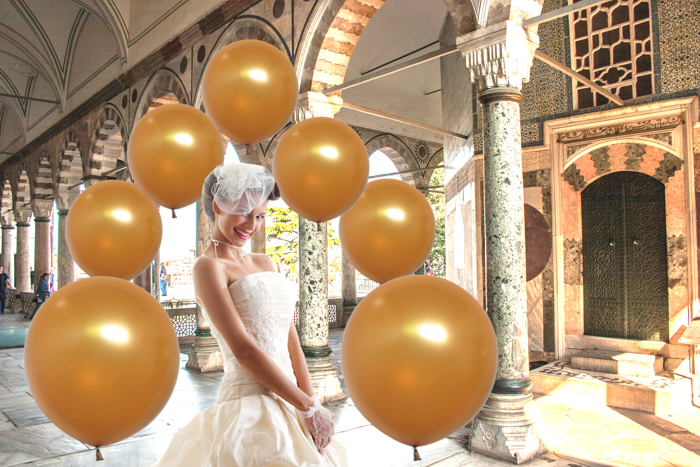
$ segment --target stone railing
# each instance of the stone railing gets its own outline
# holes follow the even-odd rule
[[[18,295],[16,289],[7,289],[6,296],[5,309],[12,313],[14,313],[13,306],[17,301],[18,299]]]
[[[173,324],[180,345],[186,345],[194,342],[196,327],[197,329],[196,314],[196,307],[188,307],[186,308],[171,308],[166,310]]]
[[[174,299],[166,301],[161,301],[161,305],[166,309],[189,308],[196,307],[196,301],[192,299]]]
[[[20,292],[21,309],[21,313],[26,315],[30,315],[33,311],[37,304],[32,300],[36,297],[36,294],[32,292]]]
[[[357,293],[368,294],[380,285],[376,282],[366,278],[364,279],[356,279],[356,289]]]

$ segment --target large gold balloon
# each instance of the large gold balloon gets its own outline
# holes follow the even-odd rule
[[[224,156],[223,145],[220,132],[206,114],[192,107],[181,104],[170,104],[153,109],[137,122],[131,134],[128,146],[128,163],[134,180],[141,190],[155,202],[170,209],[178,209],[193,203],[200,198],[204,179],[216,166],[223,164]]]
[[[158,209],[154,203],[134,185],[123,181],[104,181],[91,186],[78,196],[70,209],[66,222],[66,238],[73,260],[90,276],[111,276],[129,280],[143,272],[153,260],[160,246],[162,238],[162,223]]]
[[[347,125],[331,118],[318,117],[309,119],[295,125],[284,134],[276,149],[273,161],[273,174],[285,202],[302,217],[317,222],[327,221],[339,216],[355,204],[366,186],[369,173],[369,161],[364,144],[358,135]]]
[[[205,70],[202,83],[203,102],[207,113],[221,130],[234,141],[247,145],[257,143],[271,137],[287,124],[296,106],[298,87],[295,71],[289,59],[279,50],[273,46],[264,42],[255,40],[241,40],[225,46],[212,58]]]
[[[366,277],[380,283],[405,275],[414,273],[423,264],[432,248],[435,235],[435,221],[431,207],[425,198],[416,188],[402,181],[390,179],[383,179],[368,183],[362,195],[355,205],[340,217],[339,230],[340,239],[343,250],[351,264]]]
[[[396,279],[378,287],[360,302],[348,322],[344,332],[342,346],[342,368],[349,395],[360,412],[379,430],[398,441],[411,446],[420,446],[438,441],[462,427],[477,414],[487,399],[494,384],[498,361],[497,341],[489,318],[477,301],[461,287],[441,278],[414,275]]]
[[[27,333],[25,352],[26,376],[31,393],[42,412],[61,430],[88,445],[105,446],[127,438],[147,426],[163,409],[174,389],[179,369],[179,345],[173,326],[166,312],[150,294],[132,283],[112,277],[94,277],[73,282],[55,292],[38,311]]]

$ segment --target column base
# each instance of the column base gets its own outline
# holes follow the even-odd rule
[[[342,326],[345,327],[357,305],[355,304],[350,305],[346,303],[343,307],[343,316],[342,314],[343,321]]]
[[[492,393],[483,408],[475,418],[473,423],[470,444],[472,452],[516,464],[524,464],[546,451],[542,438],[545,428],[534,403],[532,394],[505,395]]]
[[[216,340],[213,336],[196,336],[195,341],[190,352],[188,361],[186,365],[187,368],[201,373],[217,371],[223,370],[223,356]]]
[[[342,391],[338,370],[332,362],[331,351],[325,356],[310,356],[308,349],[305,348],[306,360],[311,379],[312,385],[321,403],[344,399],[348,396]]]

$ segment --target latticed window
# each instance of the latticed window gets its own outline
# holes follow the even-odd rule
[[[614,0],[588,7],[577,11],[570,15],[572,44],[572,68],[581,74],[625,100],[653,94],[651,10],[650,0]],[[607,98],[574,80],[574,106],[579,109],[603,105],[609,102]],[[581,0],[573,0],[572,3],[577,3]]]

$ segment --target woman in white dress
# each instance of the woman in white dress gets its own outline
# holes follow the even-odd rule
[[[197,415],[175,435],[169,447],[156,466],[256,467],[261,466],[291,467],[302,466],[347,466],[346,448],[332,438],[334,426],[332,413],[321,406],[313,390],[309,373],[293,322],[293,315],[296,298],[289,282],[278,272],[271,258],[264,254],[247,254],[242,248],[263,223],[268,200],[279,199],[279,192],[270,173],[262,166],[235,163],[217,167],[205,180],[202,201],[205,212],[213,225],[211,242],[194,264],[193,275],[196,298],[223,353],[225,372],[216,403]]]

